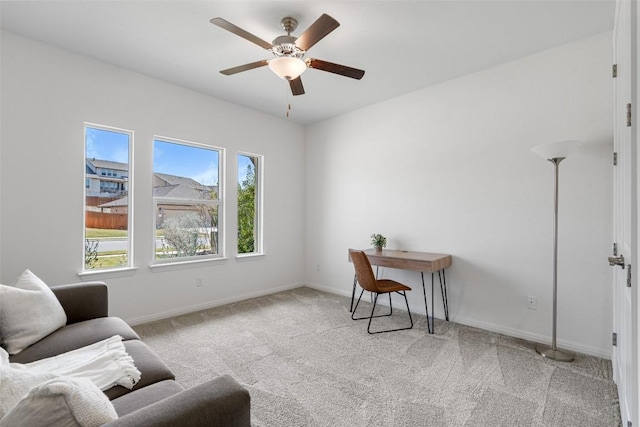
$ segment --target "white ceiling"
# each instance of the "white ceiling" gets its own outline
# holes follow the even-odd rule
[[[616,1],[539,0],[409,1],[173,1],[4,1],[0,2],[1,28],[24,35],[200,92],[273,115],[284,118],[289,103],[292,108],[289,120],[308,124],[550,48],[612,29]],[[218,70],[270,58],[271,54],[254,44],[209,23],[212,17],[221,17],[269,42],[284,33],[279,24],[283,17],[292,16],[300,22],[293,35],[297,37],[323,13],[328,13],[342,25],[311,48],[306,56],[367,70],[360,81],[309,68],[302,76],[306,94],[293,98],[287,82],[277,78],[266,66],[231,76],[221,75]]]

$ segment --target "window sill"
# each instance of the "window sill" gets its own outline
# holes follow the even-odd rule
[[[77,274],[83,281],[88,280],[93,280],[107,278],[117,277],[132,276],[138,268],[136,267],[126,267],[124,268],[110,269],[91,271],[84,271]]]
[[[240,254],[236,255],[236,260],[237,262],[241,262],[256,261],[264,259],[265,255],[264,253],[251,253],[247,254]]]
[[[200,260],[193,260],[172,262],[152,264],[148,267],[154,272],[169,271],[189,268],[203,266],[209,264],[214,264],[212,265],[221,264],[225,262],[229,259],[221,256],[220,258],[212,258]]]

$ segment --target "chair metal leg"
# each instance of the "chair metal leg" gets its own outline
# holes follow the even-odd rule
[[[407,296],[405,291],[400,292],[396,292],[404,297],[410,321],[410,326],[408,327],[385,330],[372,332],[370,328],[373,318],[383,317],[390,316],[391,313],[383,315],[378,315],[374,316],[375,309],[377,304],[377,300],[379,295],[378,293],[374,293],[374,300],[373,305],[370,316],[355,318],[354,316],[358,306],[364,290],[362,290],[352,314],[352,320],[362,320],[369,319],[367,330],[368,334],[376,334],[380,333],[396,331],[409,329],[413,328],[413,322],[409,308]],[[391,307],[391,294],[389,291],[390,301],[390,309]]]
[[[410,319],[411,326],[407,329],[411,329],[413,327],[413,323],[410,310],[409,308],[408,301],[406,294],[406,291],[403,291],[402,293],[404,297],[407,309],[408,314]]]
[[[384,317],[391,316],[393,312],[387,313],[389,314],[384,314],[373,316],[368,316],[356,318],[354,317],[358,306],[362,296],[364,292],[364,288],[360,294],[360,296],[357,301],[352,313],[351,318],[352,316],[352,320],[361,320],[370,319],[371,317],[375,318],[380,317]],[[374,310],[375,308],[375,301],[377,301],[377,298],[378,294],[376,293],[372,293],[372,296],[374,296]],[[373,315],[373,310],[372,313]]]
[[[378,297],[378,293],[375,293],[373,306],[372,309],[368,324],[367,331],[371,335],[370,328],[373,317],[373,313],[374,313],[377,302]]]
[[[410,326],[408,327],[385,330],[372,332],[370,330],[371,321],[373,317],[371,318],[370,318],[368,326],[367,331],[370,334],[375,334],[395,331],[411,329],[413,328],[413,323],[411,315],[408,304],[408,300],[405,291],[399,292],[397,291],[395,292],[404,296],[410,321]],[[372,315],[376,305],[377,297],[377,293],[374,302],[374,306],[372,310]]]

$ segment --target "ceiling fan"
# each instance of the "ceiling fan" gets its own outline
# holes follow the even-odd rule
[[[360,80],[366,71],[313,58],[301,59],[310,48],[340,25],[336,20],[327,14],[323,14],[304,32],[298,37],[291,36],[291,32],[295,31],[298,24],[297,20],[291,17],[282,18],[281,25],[287,34],[275,38],[272,43],[267,42],[227,21],[219,17],[211,19],[211,23],[253,43],[272,53],[274,58],[242,65],[219,71],[225,75],[230,75],[268,65],[271,70],[281,78],[288,81],[293,95],[301,95],[305,93],[300,75],[308,68],[316,69]]]

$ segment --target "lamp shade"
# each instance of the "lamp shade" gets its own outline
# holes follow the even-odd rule
[[[567,140],[565,141],[557,141],[546,143],[541,144],[531,148],[534,153],[548,160],[556,158],[565,158],[574,150],[580,145],[580,142],[575,140]]]
[[[283,56],[284,57],[279,57],[269,60],[268,65],[271,70],[282,79],[287,80],[293,80],[302,74],[307,68],[305,62],[298,58]]]

